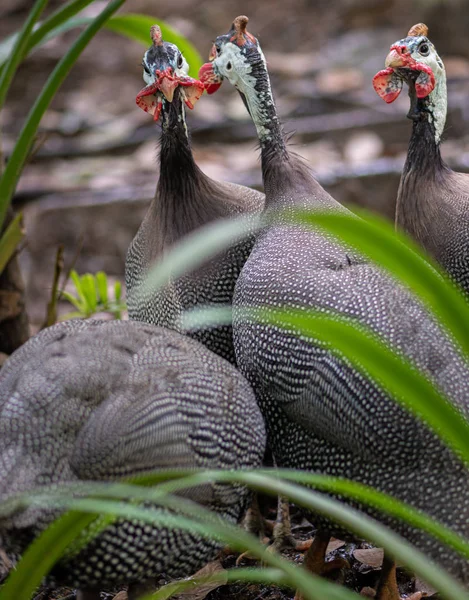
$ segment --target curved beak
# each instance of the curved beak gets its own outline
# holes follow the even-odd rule
[[[172,76],[168,74],[164,74],[159,81],[159,89],[162,93],[168,102],[172,102],[174,95],[174,90],[178,87],[179,83],[177,79]]]
[[[398,52],[396,48],[391,48],[391,50],[387,56],[385,60],[385,67],[397,68],[404,67],[406,63],[401,53]]]

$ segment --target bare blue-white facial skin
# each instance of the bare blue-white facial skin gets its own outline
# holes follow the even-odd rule
[[[426,107],[429,117],[435,128],[435,139],[437,143],[440,141],[446,118],[447,107],[446,76],[444,65],[431,41],[425,35],[411,35],[396,42],[392,45],[386,61],[386,66],[394,68],[396,76],[406,78],[406,72],[424,67],[425,71],[420,71],[418,82],[423,87],[430,85],[426,78],[426,73],[430,73],[435,82],[427,96]]]
[[[191,110],[201,96],[204,88],[202,83],[188,75],[189,65],[175,44],[161,41],[161,33],[156,31],[156,41],[147,51],[142,60],[144,82],[148,85],[137,94],[136,102],[141,109],[154,116],[154,121],[158,120],[165,102],[172,104],[175,91],[179,87],[179,96]],[[180,118],[184,120],[184,109],[181,103]]]
[[[143,79],[147,85],[153,84],[156,80],[155,73],[156,70],[163,71],[170,66],[176,76],[187,76],[189,71],[189,65],[184,57],[177,47],[173,44],[165,41],[162,46],[156,46],[152,45],[145,53],[142,63],[143,69]]]
[[[243,45],[239,45],[232,35],[228,34],[216,39],[214,46],[215,57],[212,63],[213,72],[220,77],[225,78],[240,92],[255,124],[260,138],[265,140],[269,135],[269,131],[262,124],[267,117],[266,107],[273,104],[273,100],[266,62],[263,52],[256,38],[249,34]]]

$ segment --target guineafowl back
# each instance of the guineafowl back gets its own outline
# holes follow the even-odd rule
[[[47,486],[60,489],[61,484],[85,481],[110,481],[167,468],[245,468],[259,465],[263,454],[265,439],[263,422],[250,387],[236,369],[195,341],[171,331],[136,322],[104,322],[91,320],[66,322],[42,331],[11,356],[0,373],[0,500]],[[220,544],[195,535],[139,522],[120,519],[108,527],[76,555],[69,556],[55,567],[49,580],[84,588],[141,580],[163,573],[175,578],[191,573],[212,558]],[[26,545],[58,515],[56,510],[31,507],[23,511],[0,517],[0,545],[13,555],[21,553]],[[230,521],[238,520],[249,498],[244,487],[214,484],[197,489],[190,497]]]

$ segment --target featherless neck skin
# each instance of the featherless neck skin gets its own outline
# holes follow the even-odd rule
[[[297,155],[288,150],[283,130],[277,114],[264,55],[258,46],[259,60],[253,63],[251,75],[253,82],[249,82],[246,86],[242,80],[237,87],[256,127],[261,149],[261,160],[264,185],[266,196],[266,208],[286,208],[301,202],[302,198],[311,196],[311,192],[322,189],[311,173],[305,162]]]
[[[202,66],[199,72],[199,76],[209,94],[218,89],[225,77],[238,90],[256,128],[260,144],[264,185],[266,197],[266,208],[285,208],[300,204],[311,206],[324,192],[312,175],[310,170],[300,157],[288,150],[283,131],[277,114],[265,58],[257,39],[246,30],[247,17],[239,16],[234,21],[228,33],[217,37],[209,56],[210,62]]]

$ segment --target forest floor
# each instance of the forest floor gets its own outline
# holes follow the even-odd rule
[[[332,538],[329,544],[327,554],[327,563],[337,558],[344,559],[348,565],[330,572],[328,578],[353,590],[365,597],[372,598],[380,577],[383,559],[383,551],[365,542],[352,543]],[[243,581],[235,582],[228,584],[219,583],[203,585],[174,596],[175,600],[293,600],[294,590],[273,585],[250,583]],[[258,566],[258,561],[245,556],[239,561],[240,555],[225,548],[215,560],[204,567],[199,573],[206,575],[225,570]],[[397,580],[402,599],[410,598],[414,592],[422,592],[424,598],[430,597],[434,600],[441,598],[429,586],[398,565],[397,572]],[[296,541],[305,541],[314,537],[314,527],[302,517],[298,510],[291,504],[292,535]],[[55,590],[42,589],[33,600],[75,600],[75,591],[62,588]],[[299,566],[303,563],[304,553],[297,551],[289,546],[280,551],[282,556]],[[101,600],[127,600],[127,592],[123,589],[106,591],[101,592]],[[270,520],[275,519],[275,502],[267,501],[262,508],[265,517]],[[158,587],[168,582],[163,574],[158,582]]]

